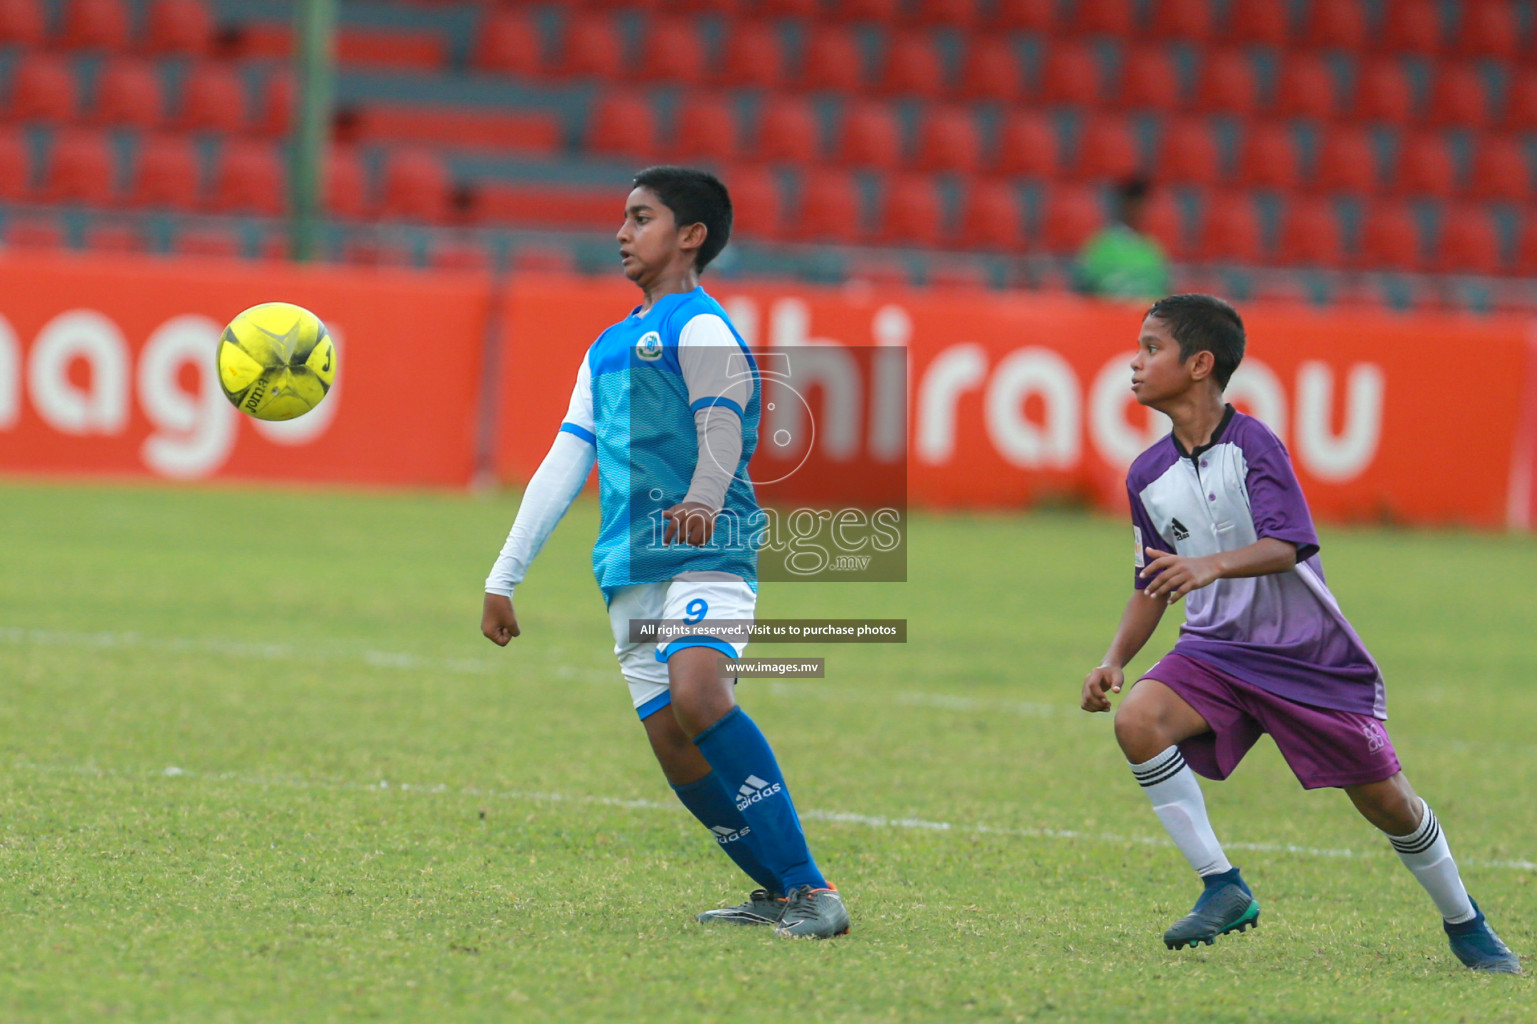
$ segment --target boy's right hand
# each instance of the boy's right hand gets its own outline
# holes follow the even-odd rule
[[[506,646],[511,638],[519,636],[520,631],[511,598],[504,595],[486,593],[483,606],[482,634],[499,646]]]
[[[1112,692],[1120,693],[1124,682],[1123,670],[1118,667],[1102,665],[1097,667],[1088,674],[1083,685],[1081,708],[1089,712],[1104,712],[1110,710],[1111,705],[1106,693]]]

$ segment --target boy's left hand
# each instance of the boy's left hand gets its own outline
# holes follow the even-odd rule
[[[1215,556],[1181,556],[1146,546],[1145,552],[1153,558],[1138,574],[1144,578],[1156,577],[1143,592],[1150,598],[1161,598],[1172,604],[1191,591],[1205,587],[1220,578],[1220,567]]]
[[[716,515],[715,511],[702,503],[689,502],[677,504],[663,511],[663,515],[667,522],[664,534],[664,544],[672,544],[676,540],[695,546],[702,546],[710,542]]]

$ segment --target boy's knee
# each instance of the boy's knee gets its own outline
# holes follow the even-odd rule
[[[1114,720],[1114,730],[1118,742],[1127,753],[1131,747],[1139,748],[1148,742],[1156,730],[1156,721],[1147,711],[1134,704],[1123,704],[1117,709]]]

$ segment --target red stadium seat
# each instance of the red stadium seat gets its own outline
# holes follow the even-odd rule
[[[1527,132],[1537,130],[1537,68],[1525,67],[1513,67],[1508,84],[1502,123],[1506,129],[1518,132]]]
[[[13,211],[4,221],[4,242],[7,246],[32,249],[65,249],[66,245],[64,226],[57,215],[40,211]]]
[[[1424,262],[1420,247],[1419,233],[1413,211],[1407,204],[1397,200],[1386,200],[1369,205],[1365,212],[1361,236],[1360,265],[1369,268],[1396,270],[1420,270]]]
[[[1537,276],[1537,220],[1528,219],[1519,225],[1517,244],[1517,271],[1525,276]]]
[[[379,209],[382,217],[440,224],[448,219],[452,187],[449,171],[438,154],[425,150],[406,150],[391,153],[383,167]]]
[[[1355,100],[1354,115],[1361,120],[1402,125],[1410,122],[1414,113],[1414,91],[1407,70],[1397,57],[1384,57],[1362,61],[1357,68],[1355,86],[1351,93]]]
[[[903,5],[901,0],[831,0],[824,8],[828,16],[848,21],[890,24],[896,20]]]
[[[1439,5],[1435,0],[1395,0],[1394,3],[1384,5],[1384,18],[1378,33],[1379,48],[1387,52],[1423,55],[1435,54],[1442,49],[1442,38]]]
[[[257,117],[255,128],[260,133],[272,136],[286,135],[294,118],[297,86],[294,74],[286,67],[271,68],[260,84]]]
[[[1289,5],[1275,0],[1233,0],[1229,7],[1225,36],[1235,42],[1275,47],[1284,47],[1289,43],[1291,34],[1290,16],[1288,12]]]
[[[1327,267],[1332,268],[1345,266],[1347,261],[1340,221],[1330,202],[1319,198],[1295,197],[1289,201],[1283,214],[1278,261],[1286,265]]]
[[[804,87],[816,90],[828,90],[853,93],[861,90],[864,82],[863,58],[858,39],[848,27],[823,25],[814,29],[805,45],[798,82]]]
[[[685,16],[653,17],[645,35],[640,64],[635,77],[642,81],[674,82],[689,85],[700,85],[706,80],[706,52],[695,19]]]
[[[71,64],[56,54],[40,52],[22,54],[11,74],[8,116],[15,120],[67,121],[73,118],[78,107],[77,85]]]
[[[624,74],[624,45],[617,22],[609,14],[582,12],[571,13],[565,26],[559,56],[551,70],[555,75],[606,80],[618,78]]]
[[[197,205],[200,193],[199,160],[192,141],[186,135],[164,136],[147,135],[140,138],[130,190],[130,203],[139,206],[190,209]]]
[[[1210,40],[1214,34],[1215,22],[1211,0],[1158,0],[1154,6],[1151,24],[1151,34],[1158,38],[1185,40],[1204,43]]]
[[[727,184],[733,203],[733,236],[742,235],[753,238],[772,239],[781,237],[784,232],[782,197],[776,175],[766,168],[759,166],[741,166],[723,175],[722,180]]]
[[[485,10],[473,50],[472,63],[476,68],[487,71],[530,77],[537,75],[543,65],[542,42],[538,28],[528,10],[503,8]]]
[[[916,0],[913,13],[915,19],[922,25],[967,30],[975,28],[981,17],[981,5],[978,0]]]
[[[1281,116],[1324,120],[1332,116],[1335,109],[1335,92],[1334,77],[1325,59],[1319,53],[1297,52],[1282,56],[1274,106],[1275,112]]]
[[[246,86],[234,67],[226,63],[204,62],[189,68],[182,86],[183,105],[176,123],[183,130],[205,130],[237,134],[248,125]]]
[[[501,110],[486,107],[415,103],[370,103],[364,106],[346,108],[337,119],[333,136],[340,142],[402,144],[549,155],[561,150],[565,129],[556,113],[538,110]]]
[[[885,48],[879,86],[881,91],[890,94],[930,97],[939,95],[944,89],[944,72],[941,58],[932,35],[923,30],[906,30],[891,35]]]
[[[1023,31],[1041,33],[1049,33],[1058,28],[1055,0],[994,0],[991,17],[989,23],[990,27],[1006,31]]]
[[[1516,4],[1506,0],[1465,0],[1460,5],[1461,19],[1453,38],[1456,42],[1455,52],[1470,57],[1491,57],[1513,62],[1525,49]],[[1526,60],[1530,64],[1530,51],[1525,51]]]
[[[924,112],[919,123],[914,166],[921,171],[972,173],[978,170],[982,163],[982,146],[980,133],[972,110],[968,107],[945,106],[932,108]]]
[[[1290,190],[1297,188],[1302,180],[1301,153],[1290,126],[1275,121],[1251,121],[1245,126],[1239,160],[1239,180],[1250,187]]]
[[[1013,42],[1010,38],[994,35],[974,35],[968,39],[958,87],[959,94],[966,99],[983,100],[1017,101],[1024,93],[1019,55]]]
[[[1363,0],[1314,0],[1308,6],[1308,16],[1302,32],[1301,45],[1311,49],[1334,49],[1355,53],[1363,49],[1369,37],[1369,29]]]
[[[1255,204],[1246,193],[1219,192],[1208,195],[1204,206],[1197,258],[1208,261],[1236,261],[1242,263],[1258,263],[1264,260],[1263,234]]]
[[[1182,207],[1173,191],[1163,188],[1153,191],[1147,200],[1142,215],[1141,230],[1159,243],[1170,257],[1181,260],[1193,258],[1195,252],[1189,242],[1189,236]]]
[[[1524,203],[1531,202],[1534,197],[1531,171],[1523,141],[1503,134],[1478,139],[1473,153],[1469,191],[1475,198]]]
[[[1400,136],[1396,165],[1396,173],[1389,176],[1390,191],[1399,195],[1421,195],[1444,199],[1457,192],[1458,180],[1457,165],[1447,139],[1438,133],[1413,133]]]
[[[66,129],[55,134],[50,149],[47,174],[43,184],[42,197],[51,202],[76,203],[99,206],[109,206],[117,195],[115,167],[116,162],[107,137],[99,132],[74,129]]]
[[[869,101],[847,103],[839,132],[835,158],[843,165],[887,168],[894,167],[902,160],[901,130],[896,112],[890,105]]]
[[[1491,120],[1484,81],[1477,67],[1464,63],[1443,63],[1434,68],[1430,96],[1427,106],[1427,122],[1433,125],[1460,128],[1481,128],[1487,126]]]
[[[0,45],[18,45],[31,48],[39,47],[44,43],[47,32],[46,16],[42,0],[0,0]]]
[[[1140,149],[1132,123],[1125,116],[1117,114],[1101,114],[1085,119],[1078,142],[1075,172],[1084,179],[1123,178],[1140,171],[1142,163]]]
[[[175,55],[199,57],[207,54],[214,40],[215,30],[213,15],[204,0],[153,0],[146,9],[143,48],[145,52],[156,55]]]
[[[926,175],[900,175],[887,179],[883,188],[874,240],[891,245],[936,248],[940,246],[943,233],[942,203],[933,179]]]
[[[1195,100],[1195,108],[1215,113],[1227,113],[1248,117],[1253,116],[1260,106],[1259,84],[1252,61],[1243,51],[1235,48],[1211,48],[1203,52]]]
[[[1365,193],[1376,189],[1378,182],[1375,151],[1370,138],[1364,129],[1348,126],[1334,126],[1324,132],[1318,145],[1318,153],[1311,185],[1320,190]]]
[[[435,269],[451,271],[484,273],[493,269],[493,260],[485,245],[479,243],[472,238],[435,238],[428,252],[428,264]]]
[[[1041,230],[1041,243],[1050,251],[1065,254],[1075,254],[1103,222],[1103,213],[1098,190],[1081,184],[1061,184],[1052,188],[1046,197]]]
[[[1160,181],[1169,183],[1208,186],[1213,185],[1223,178],[1220,151],[1212,125],[1204,119],[1199,118],[1168,119],[1163,124],[1155,173]]]
[[[585,137],[587,153],[648,158],[658,151],[659,132],[652,104],[648,96],[631,91],[613,91],[602,94],[591,108]]]
[[[65,6],[65,16],[59,42],[68,47],[121,51],[129,46],[129,14],[121,0],[70,0]]]
[[[773,89],[785,86],[789,80],[785,43],[778,26],[773,22],[753,20],[727,24],[727,32],[715,79],[718,84],[734,88],[758,88]]]
[[[962,247],[991,250],[1018,251],[1024,249],[1026,244],[1023,210],[1017,190],[1012,183],[998,180],[978,179],[970,182],[966,191],[959,226],[957,241]]]
[[[143,233],[132,224],[119,221],[93,221],[87,225],[84,235],[84,247],[90,251],[123,254],[144,253],[148,248]]]
[[[1173,55],[1168,48],[1160,44],[1128,46],[1123,52],[1119,70],[1119,90],[1114,102],[1119,108],[1136,110],[1145,109],[1162,112],[1175,109],[1181,102],[1179,73]]]
[[[1099,68],[1093,52],[1086,44],[1058,39],[1050,44],[1045,57],[1040,80],[1040,89],[1043,100],[1049,103],[1078,106],[1091,106],[1100,101]]]
[[[1069,27],[1073,30],[1084,34],[1103,35],[1125,38],[1132,36],[1136,27],[1136,6],[1134,0],[1077,0],[1071,5],[1072,19]]]
[[[862,235],[859,191],[853,178],[848,172],[814,168],[807,171],[802,178],[798,214],[791,226],[793,235],[806,240],[852,242]]]
[[[1441,210],[1439,241],[1436,252],[1435,269],[1448,273],[1494,275],[1503,273],[1506,268],[1502,255],[1499,235],[1487,210],[1477,205],[1448,205]]]
[[[12,127],[0,127],[0,201],[14,201],[24,199],[29,194],[32,172],[30,150],[22,130]]]
[[[818,118],[809,102],[800,96],[768,96],[760,107],[759,123],[756,135],[759,159],[795,163],[812,163],[820,157],[820,131]]]
[[[278,147],[247,140],[229,139],[224,142],[216,167],[213,186],[206,198],[211,208],[220,212],[276,216],[282,214],[285,208],[285,161]]]
[[[997,172],[1007,176],[1041,177],[1056,176],[1062,172],[1063,160],[1058,133],[1048,117],[1037,111],[1021,109],[1008,114],[999,128],[995,163]]]
[[[351,219],[362,219],[372,207],[363,166],[359,153],[353,147],[333,147],[325,157],[322,202],[327,216]]]
[[[172,251],[178,254],[203,258],[230,259],[244,258],[243,243],[235,228],[209,225],[182,229],[177,232],[172,242]]]
[[[98,73],[95,88],[95,98],[90,121],[105,125],[125,125],[141,128],[152,128],[161,122],[164,106],[164,100],[158,68],[151,63],[133,58],[118,58],[103,63]]]
[[[674,128],[670,150],[678,158],[687,160],[734,161],[742,156],[738,141],[736,117],[733,101],[723,94],[711,92],[690,94],[682,98],[675,111]]]

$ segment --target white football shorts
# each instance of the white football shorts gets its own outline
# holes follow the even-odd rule
[[[680,620],[688,624],[724,620],[753,620],[757,594],[742,578],[728,574],[714,573],[715,579],[679,578],[666,582],[638,584],[617,589],[609,605],[611,628],[615,641],[615,653],[638,714],[642,720],[671,703],[667,659],[678,650],[693,646],[712,646],[731,657],[740,657],[748,644],[711,637],[683,637],[658,646],[657,642],[630,642],[630,623],[632,619]]]

